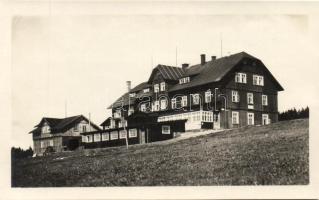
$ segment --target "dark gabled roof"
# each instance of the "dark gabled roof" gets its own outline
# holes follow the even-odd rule
[[[198,86],[214,82],[218,82],[219,81],[232,69],[244,58],[253,58],[258,60],[258,59],[244,52],[239,53],[224,57],[211,61],[206,62],[204,65],[196,65],[186,68],[186,75],[190,76],[193,75],[197,74],[197,76],[192,77],[190,82],[188,83],[182,84],[178,84],[174,86],[170,89],[170,91],[174,91],[187,88]]]
[[[185,74],[185,70],[179,67],[169,66],[160,64],[155,68],[154,68],[148,81],[148,83],[151,83],[156,72],[159,71],[161,74],[164,80],[177,80]]]
[[[149,84],[151,83],[156,73],[159,71],[165,80],[172,80],[176,81],[181,78],[189,76],[191,79],[189,83],[180,84],[176,84],[169,89],[169,92],[193,87],[200,86],[207,84],[221,81],[232,70],[245,58],[257,60],[262,65],[269,76],[273,81],[279,91],[283,91],[283,88],[266,67],[259,59],[245,52],[241,52],[232,55],[219,58],[215,60],[209,61],[202,65],[202,64],[193,65],[183,69],[183,68],[176,67],[164,65],[159,65],[155,68],[153,70],[148,82],[144,82],[135,87],[137,91],[145,85],[151,86]],[[114,103],[114,107],[118,107],[122,105],[128,105],[128,92],[121,97]],[[142,93],[137,93],[136,98],[131,98],[131,104],[135,103],[136,99],[143,95]],[[113,107],[110,105],[109,109]],[[149,93],[152,94],[152,92]]]
[[[80,115],[77,115],[79,116],[74,116],[61,119],[61,121],[59,123],[52,127],[55,130],[59,130],[63,129],[76,121],[82,118],[84,116]]]
[[[47,122],[50,126],[54,126],[58,124],[61,120],[62,119],[56,118],[43,117],[42,119],[35,127],[41,126],[43,124],[41,123]]]
[[[116,120],[114,121],[119,121],[122,119],[109,117],[107,119],[100,124],[100,126],[109,126],[110,124],[111,119]]]
[[[143,92],[143,89],[151,87],[151,85],[146,82],[143,82],[137,85],[137,86],[130,90],[130,93],[136,93],[136,96],[134,97],[129,97],[129,93],[128,92],[124,94],[119,98],[112,104],[108,107],[108,109],[115,108],[123,106],[126,106],[130,104],[134,104],[137,99],[142,98],[145,96],[149,96],[153,93],[151,91],[146,93]]]
[[[109,117],[101,123],[100,126],[109,126],[110,125],[110,121],[112,118],[113,117]]]
[[[129,91],[132,93],[137,92],[138,92],[146,88],[149,88],[151,85],[146,82],[143,82],[141,83]]]
[[[49,125],[51,129],[51,132],[54,133],[65,130],[66,129],[72,126],[79,121],[85,119],[83,120],[89,121],[87,118],[82,115],[76,115],[78,116],[74,116],[65,118],[50,118],[46,117],[42,118],[39,124],[35,126],[36,128],[29,133],[36,133],[40,131],[41,131],[41,126],[43,123],[44,122],[48,122]],[[100,130],[100,128],[91,121],[90,124],[95,128],[98,130]]]
[[[126,106],[130,104],[134,104],[136,100],[136,98],[134,97],[129,97],[129,93],[128,92],[126,93],[119,98],[112,104],[108,107],[108,109],[115,108],[123,106]]]

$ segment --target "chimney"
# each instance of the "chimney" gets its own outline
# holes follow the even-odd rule
[[[129,93],[131,89],[131,81],[126,81],[128,90]]]
[[[205,54],[201,54],[200,57],[201,55],[201,65],[204,65],[206,63]]]
[[[216,60],[216,56],[211,56],[211,59],[212,61]]]
[[[188,63],[183,63],[182,65],[182,69],[186,69],[189,65]]]

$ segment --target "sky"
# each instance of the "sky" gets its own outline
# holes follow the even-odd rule
[[[200,54],[204,53],[209,58],[214,55],[220,58],[221,54],[221,38],[223,56],[244,51],[262,60],[266,66],[281,84],[285,90],[279,94],[279,112],[293,107],[299,108],[314,104],[317,97],[316,89],[312,82],[319,70],[313,66],[319,60],[314,60],[316,51],[312,42],[311,27],[309,23],[309,18],[305,15],[129,15],[95,15],[90,16],[56,16],[52,17],[36,16],[17,16],[12,19],[12,132],[13,145],[25,148],[32,146],[32,137],[29,133],[42,117],[64,117],[67,109],[67,117],[82,114],[88,117],[90,112],[93,123],[99,124],[111,114],[107,107],[127,90],[126,80],[132,81],[132,87],[148,79],[152,69],[158,64],[176,65],[176,47],[177,49],[177,65],[184,63],[196,64],[200,63]]]

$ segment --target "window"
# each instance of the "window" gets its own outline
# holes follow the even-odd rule
[[[54,146],[54,144],[53,140],[49,140],[49,146]]]
[[[149,88],[145,88],[144,90],[143,88],[143,93],[145,93],[150,92],[150,89]]]
[[[243,73],[241,75],[241,82],[243,83],[247,83],[247,80],[246,75],[247,74]]]
[[[248,125],[254,125],[254,113],[247,113],[247,121]]]
[[[165,84],[166,86],[165,82],[161,82],[160,85],[160,87],[161,91],[165,91]]]
[[[159,105],[159,101],[154,101],[153,104],[153,111],[159,111],[159,107],[160,109]]]
[[[118,132],[116,131],[112,131],[110,136],[111,138],[109,139],[114,140],[118,139]]]
[[[114,112],[114,118],[120,118],[121,116],[121,111],[122,110],[118,109]]]
[[[94,134],[94,142],[98,142],[101,141],[101,135],[99,133],[95,133],[97,134]]]
[[[74,132],[78,131],[78,124],[76,124],[73,129],[73,131],[76,131]]]
[[[161,110],[165,110],[167,107],[167,99],[162,99],[160,102],[160,106]]]
[[[211,91],[209,90],[205,92],[205,101],[206,103],[211,102]]]
[[[238,83],[247,83],[247,77],[246,73],[236,73],[235,76],[235,82]]]
[[[238,91],[234,91],[233,89],[232,94],[232,102],[239,102],[239,95]]]
[[[190,81],[190,77],[185,77],[185,83],[191,82]]]
[[[262,114],[262,125],[266,125],[270,123],[269,115],[267,114]]]
[[[93,142],[93,137],[94,136],[90,135],[85,136],[87,137],[87,142],[89,143]]]
[[[134,113],[134,108],[132,107],[130,107],[128,111],[128,115],[130,115]]]
[[[42,133],[50,133],[50,127],[49,126],[45,124],[42,128]]]
[[[109,133],[105,132],[107,133],[102,133],[102,141],[108,141],[109,139]]]
[[[130,138],[137,137],[137,129],[136,128],[134,129],[129,129],[129,136]]]
[[[268,99],[267,95],[262,95],[262,104],[263,106],[267,106],[268,104]]]
[[[145,112],[146,112],[146,104],[144,103],[145,104],[141,104],[140,109],[140,111]]]
[[[190,77],[186,77],[179,79],[179,84],[182,84],[190,82]]]
[[[162,128],[162,134],[170,134],[170,126],[168,125],[163,125]]]
[[[130,92],[129,97],[135,97],[136,95],[136,93],[131,93]]]
[[[247,93],[247,103],[249,104],[253,104],[254,103],[253,98],[253,93]]]
[[[187,96],[183,96],[182,99],[182,104],[181,102],[182,106],[183,107],[187,106]]]
[[[264,85],[264,80],[263,76],[257,75],[253,75],[253,85],[257,85],[262,86]]]
[[[127,126],[127,120],[122,120],[118,122],[118,127],[121,128],[125,126]]]
[[[195,105],[199,104],[200,99],[199,98],[199,94],[194,94],[192,95],[193,99],[193,104]]]
[[[232,114],[232,124],[239,124],[239,112],[235,111],[233,111]]]
[[[125,139],[127,136],[126,130],[121,130],[119,131],[120,139],[124,139],[123,138]]]
[[[171,105],[172,109],[175,109],[176,107],[176,98],[173,98],[171,101]]]
[[[82,135],[82,142],[85,143],[87,142],[87,137]]]
[[[159,84],[155,84],[154,87],[154,92],[157,93],[159,92]]]
[[[83,125],[82,128],[82,132],[86,132],[86,125]]]

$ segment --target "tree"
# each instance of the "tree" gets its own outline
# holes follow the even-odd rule
[[[19,159],[31,157],[33,156],[33,151],[31,147],[27,148],[29,149],[23,150],[22,148],[18,147],[19,148],[12,147],[11,150],[11,158],[14,159]]]
[[[289,109],[285,111],[279,113],[278,120],[280,121],[296,119],[307,118],[309,118],[309,108],[308,106],[305,108],[301,108],[303,109],[296,110],[296,108]]]

